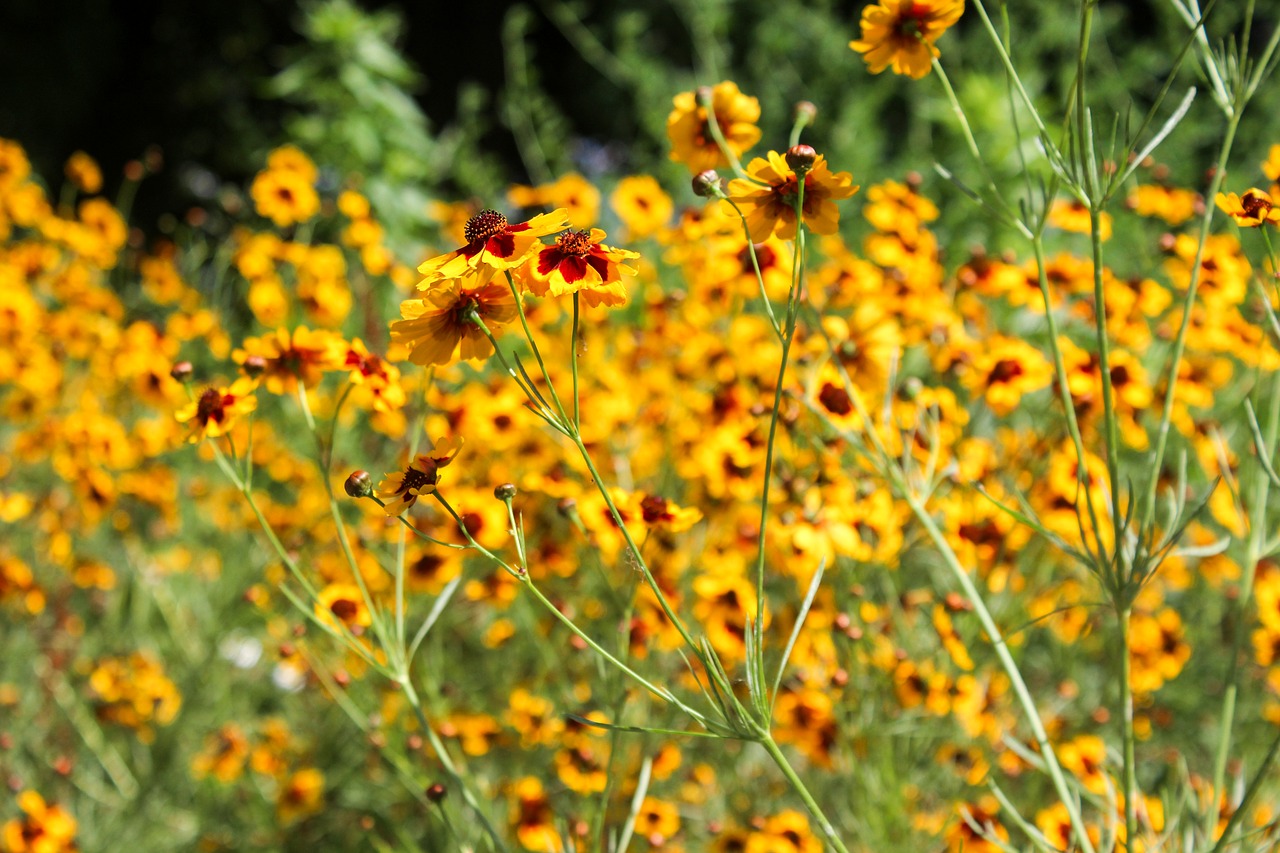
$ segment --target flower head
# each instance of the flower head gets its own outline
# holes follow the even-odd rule
[[[558,296],[570,293],[581,292],[588,305],[604,304],[610,306],[622,305],[626,299],[626,292],[621,282],[622,274],[634,275],[636,270],[625,265],[622,261],[638,258],[638,253],[604,245],[605,232],[598,228],[588,231],[570,231],[560,235],[555,245],[543,248],[530,261],[526,271],[526,280],[531,292],[539,296]]]
[[[753,242],[763,243],[775,232],[780,239],[791,239],[795,236],[797,220],[794,201],[798,191],[797,176],[781,154],[770,150],[768,159],[754,158],[747,169],[752,180],[736,180],[729,183],[728,196],[744,214]],[[804,179],[803,223],[816,234],[834,234],[837,229],[839,213],[834,201],[852,196],[859,188],[847,172],[831,173],[822,154],[818,155]]]
[[[430,259],[417,268],[424,277],[418,285],[419,290],[427,290],[440,281],[463,276],[468,270],[483,267],[493,270],[508,270],[520,266],[541,244],[539,238],[569,228],[568,212],[562,209],[536,216],[526,222],[512,224],[498,211],[486,209],[468,219],[464,232],[467,244],[456,250]]]
[[[849,43],[850,48],[862,54],[871,72],[877,74],[892,66],[894,72],[919,79],[927,75],[934,58],[941,55],[933,43],[949,28],[957,22],[964,10],[964,0],[881,0],[880,4],[865,6],[861,19],[861,38]]]
[[[508,286],[493,281],[494,269],[487,268],[477,271],[470,271],[462,277],[444,279],[428,290],[424,298],[404,301],[400,307],[402,319],[391,324],[390,331],[392,341],[409,347],[409,361],[419,365],[443,365],[452,361],[456,352],[461,359],[480,359],[492,354],[492,345],[482,329],[471,320],[473,315],[479,318],[496,334],[495,325],[508,323],[517,316],[515,298]]]
[[[1280,223],[1280,209],[1267,192],[1252,187],[1241,196],[1231,193],[1218,193],[1215,200],[1218,207],[1234,219],[1237,224],[1243,227],[1258,227],[1267,222]]]
[[[237,417],[254,411],[258,402],[254,394],[256,382],[243,376],[229,387],[210,387],[203,390],[198,397],[175,413],[176,421],[190,425],[189,442],[196,443],[207,437],[218,437],[227,433]]]
[[[419,496],[434,493],[439,476],[439,469],[451,463],[460,449],[463,440],[456,438],[439,439],[430,452],[417,455],[404,471],[387,473],[375,490],[375,494],[384,501],[384,511],[390,517],[398,516],[414,504]]]
[[[686,164],[692,174],[729,164],[710,130],[707,108],[699,104],[697,93],[692,91],[679,94],[673,100],[674,108],[667,118],[667,133],[672,146],[671,159]],[[760,140],[761,132],[756,124],[761,116],[758,99],[744,95],[732,81],[723,81],[711,89],[711,106],[718,126],[729,150],[738,158]]]
[[[343,369],[347,348],[342,338],[333,332],[301,326],[291,331],[281,326],[274,334],[246,339],[242,348],[233,351],[233,359],[244,368],[261,371],[267,390],[275,394],[291,393],[296,390],[298,380],[307,388],[317,386],[325,372]]]

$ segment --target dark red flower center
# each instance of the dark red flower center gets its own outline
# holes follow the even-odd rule
[[[437,472],[434,465],[430,465],[429,470],[424,471],[412,466],[405,472],[400,492],[405,495],[414,489],[421,489],[426,486],[434,484],[437,480]]]
[[[988,384],[994,384],[1007,382],[1012,380],[1023,374],[1023,368],[1017,361],[1006,359],[998,362],[992,369],[987,378]]]
[[[1241,203],[1242,209],[1245,215],[1251,218],[1263,219],[1268,215],[1273,205],[1271,202],[1250,192],[1246,192],[1241,199]]]
[[[464,233],[466,239],[469,244],[479,241],[484,241],[495,235],[500,233],[507,229],[508,221],[504,215],[492,209],[486,209],[469,219],[465,226]]]
[[[590,252],[593,246],[590,232],[585,230],[571,231],[561,234],[557,240],[557,247],[563,255],[584,255]]]
[[[646,524],[654,524],[673,520],[674,516],[670,509],[668,501],[664,497],[653,495],[647,495],[641,503],[642,516]]]
[[[234,402],[234,398],[231,394],[224,395],[214,388],[208,388],[201,393],[197,403],[196,418],[201,424],[206,424],[212,420],[221,423],[225,417],[225,406]]]

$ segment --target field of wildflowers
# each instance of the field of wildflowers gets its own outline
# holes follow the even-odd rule
[[[1008,8],[982,0],[880,0],[849,22],[840,75],[871,88],[896,78],[933,89],[959,156],[947,163],[920,149],[913,173],[853,170],[817,146],[825,110],[798,88],[788,117],[768,116],[749,89],[720,75],[663,95],[669,160],[628,174],[540,174],[490,197],[427,195],[404,162],[367,175],[305,125],[264,155],[254,178],[157,231],[128,218],[139,185],[163,166],[154,154],[126,164],[113,201],[100,163],[77,151],[59,175],[37,175],[20,139],[0,139],[0,763],[10,793],[0,814],[3,853],[130,850],[635,851],[1269,851],[1280,842],[1280,425],[1280,138],[1241,154],[1254,113],[1274,117],[1280,21],[1246,2],[1223,31],[1212,1],[1168,0],[1182,25],[1181,49],[1121,114],[1094,99],[1093,27],[1105,4],[1081,3],[1060,99],[1035,89],[1047,69],[1022,52]],[[947,55],[957,27],[991,59],[981,111]],[[1212,151],[1179,183],[1167,151]],[[606,50],[576,17],[576,45]],[[512,115],[524,154],[539,138]],[[415,150],[389,132],[388,151]]]

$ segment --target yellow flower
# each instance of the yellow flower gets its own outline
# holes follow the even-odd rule
[[[878,4],[864,7],[861,19],[861,38],[849,43],[850,48],[863,54],[871,73],[877,74],[892,66],[894,72],[918,79],[928,75],[933,59],[941,54],[933,44],[945,31],[957,22],[964,10],[963,0],[883,0]]]
[[[754,158],[747,169],[752,180],[735,180],[730,183],[727,194],[745,216],[752,240],[757,243],[765,242],[773,233],[783,240],[794,238],[797,224],[795,206],[798,184],[796,175],[782,154],[770,150],[768,159]],[[822,154],[817,156],[811,169],[804,177],[803,224],[816,234],[834,234],[838,229],[839,211],[834,202],[852,196],[859,188],[847,172],[831,173]]]
[[[7,853],[70,853],[75,850],[76,822],[62,806],[47,804],[39,793],[28,790],[18,795],[18,806],[26,814],[22,820],[14,819],[6,822],[0,835]]]
[[[463,443],[460,438],[439,439],[429,453],[417,455],[404,471],[388,473],[376,488],[375,494],[384,501],[384,511],[388,517],[398,516],[414,504],[419,496],[434,493],[438,479],[438,471],[452,462]]]
[[[188,423],[190,427],[188,439],[192,444],[207,438],[216,438],[226,434],[236,419],[255,410],[258,402],[254,394],[257,382],[243,376],[229,387],[210,387],[203,390],[198,397],[175,413],[176,420],[181,423]]]
[[[618,183],[610,198],[610,205],[622,221],[630,237],[641,238],[651,235],[667,225],[673,214],[674,209],[673,202],[653,177],[646,175],[625,177]]]
[[[358,586],[348,583],[332,583],[327,585],[319,592],[314,608],[317,619],[336,628],[339,622],[354,634],[360,634],[372,624],[372,617]]]
[[[526,222],[511,224],[503,214],[487,208],[466,221],[464,232],[466,245],[454,251],[427,260],[417,269],[425,277],[416,285],[419,290],[428,290],[441,281],[466,275],[468,271],[483,268],[491,270],[509,270],[520,266],[542,245],[539,238],[569,228],[568,210],[560,209],[534,217]]]
[[[277,817],[281,823],[287,824],[320,811],[323,805],[324,777],[322,772],[314,768],[305,768],[292,774],[280,789],[277,800]]]
[[[1266,222],[1280,223],[1280,207],[1276,206],[1269,194],[1261,189],[1251,188],[1241,196],[1231,193],[1218,193],[1215,199],[1218,208],[1233,218],[1237,224],[1243,227],[1259,227]]]
[[[70,156],[64,167],[66,176],[77,188],[86,193],[94,194],[100,191],[102,186],[102,174],[98,165],[91,156],[82,151],[77,151]]]
[[[320,211],[319,197],[314,187],[317,177],[316,168],[309,158],[295,147],[287,146],[272,152],[268,159],[268,168],[258,173],[250,187],[250,195],[259,214],[272,220],[275,225],[282,228],[308,220]]]
[[[588,305],[604,304],[610,306],[622,305],[626,299],[626,292],[621,283],[622,274],[634,275],[637,271],[621,262],[640,257],[637,253],[604,245],[605,232],[598,228],[588,231],[572,231],[561,234],[555,245],[545,247],[532,258],[526,268],[526,281],[531,292],[539,296],[556,296],[581,292]]]
[[[402,319],[390,325],[391,340],[409,348],[409,361],[422,366],[449,364],[457,354],[462,359],[482,359],[492,354],[492,345],[482,330],[469,319],[473,311],[496,336],[499,332],[496,326],[510,322],[517,316],[516,299],[507,285],[493,282],[494,270],[487,268],[478,271],[470,271],[463,277],[443,280],[431,288],[423,299],[405,300],[400,307]]]
[[[515,185],[508,192],[508,199],[513,206],[520,208],[533,208],[544,207],[567,213],[569,224],[576,228],[588,228],[598,221],[600,205],[600,191],[579,173],[569,173],[551,183],[534,186]]]
[[[1077,199],[1067,200],[1059,199],[1054,202],[1049,215],[1049,224],[1071,233],[1090,234],[1092,226],[1088,208]],[[1100,213],[1099,228],[1101,238],[1104,242],[1111,237],[1111,219],[1109,213]]]
[[[692,174],[727,165],[727,161],[709,130],[709,119],[706,108],[699,104],[696,92],[683,92],[673,98],[674,108],[667,118],[667,133],[672,146],[670,159],[687,164]],[[756,125],[761,115],[758,99],[744,95],[732,81],[723,81],[711,89],[711,106],[727,147],[738,158],[759,141],[762,132]]]
[[[261,371],[267,390],[274,394],[293,393],[299,381],[309,389],[319,384],[325,372],[343,369],[347,350],[344,340],[333,332],[301,326],[291,331],[281,326],[273,334],[246,339],[242,348],[233,351],[233,359],[247,371]]]

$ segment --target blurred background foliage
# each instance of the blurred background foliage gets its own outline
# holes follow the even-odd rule
[[[138,0],[10,1],[0,7],[0,73],[9,83],[0,99],[0,136],[22,140],[42,174],[56,174],[70,152],[83,148],[111,171],[156,145],[167,166],[142,189],[133,222],[144,226],[211,200],[257,171],[270,147],[291,140],[315,157],[336,183],[358,180],[388,226],[391,246],[406,250],[426,233],[425,205],[432,198],[498,203],[509,182],[542,182],[574,170],[607,188],[618,175],[652,172],[678,200],[692,201],[683,168],[666,160],[665,120],[674,93],[729,78],[762,102],[763,149],[783,146],[795,102],[807,98],[821,109],[807,140],[863,183],[922,172],[926,194],[949,198],[931,164],[941,162],[969,184],[977,179],[935,75],[923,81],[871,75],[846,43],[856,36],[862,2],[735,0],[535,0],[526,4],[478,0],[444,14],[440,5],[341,0],[231,0],[216,4]],[[1108,107],[1138,124],[1179,54],[1186,27],[1166,0],[1100,3],[1091,58],[1122,73],[1095,73],[1090,82],[1100,126],[1109,127]],[[1048,116],[1060,116],[1078,28],[1076,4],[991,3],[992,17],[1007,19],[1024,82]],[[971,11],[942,43],[945,64],[984,148],[1016,171],[1017,152],[1002,70]],[[1184,124],[1157,154],[1175,183],[1201,188],[1218,122],[1193,60],[1183,66],[1172,96],[1198,85],[1202,92]],[[1280,134],[1280,110],[1262,106],[1236,146],[1236,163],[1255,164]],[[968,204],[943,205],[945,231],[958,235],[955,245],[1000,239]],[[1244,3],[1219,3],[1210,31],[1236,32]],[[1280,19],[1280,9],[1262,3],[1251,37],[1260,47]]]

